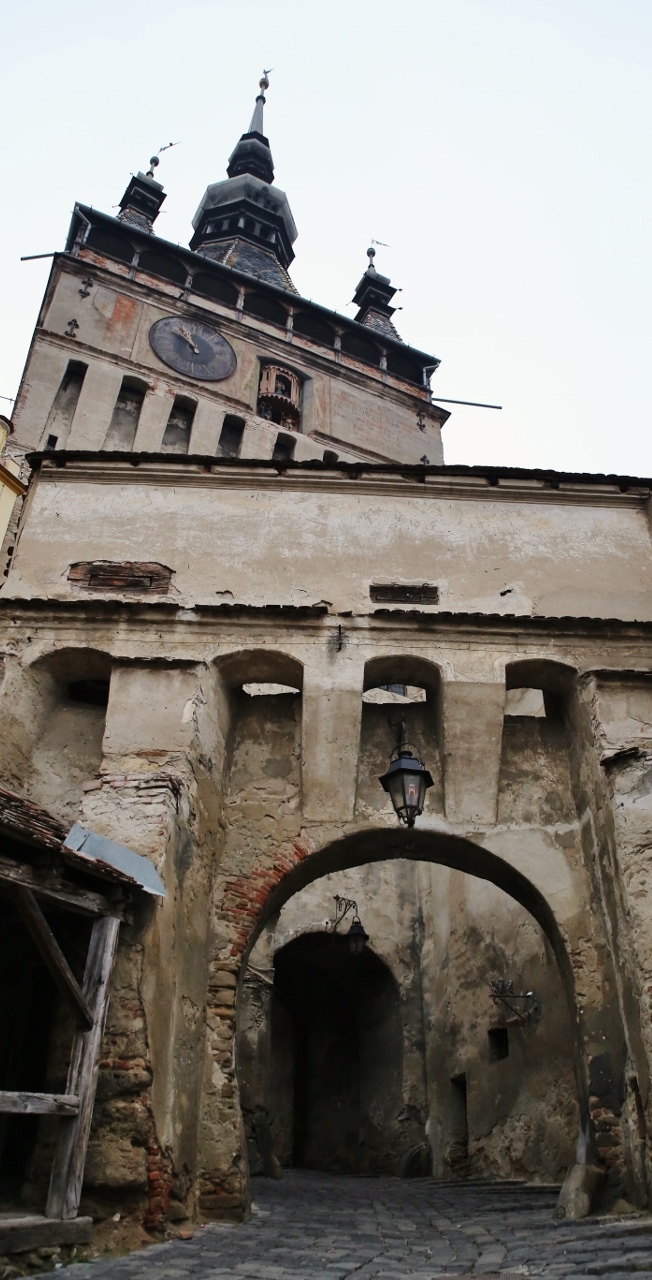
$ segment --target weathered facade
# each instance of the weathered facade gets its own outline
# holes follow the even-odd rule
[[[296,232],[286,197],[274,185],[260,92],[251,128],[231,156],[228,179],[207,188],[189,251],[159,240],[152,227],[164,194],[151,173],[132,178],[116,219],[76,205],[66,249],[55,258],[12,423],[33,468],[0,598],[2,660],[0,781],[70,825],[76,821],[152,859],[166,885],[166,899],[136,907],[121,931],[86,1171],[86,1196],[99,1215],[118,1202],[155,1229],[187,1218],[244,1217],[249,1205],[249,1174],[295,1162],[321,1168],[561,1180],[572,1164],[606,1174],[606,1194],[647,1203],[651,1065],[652,924],[648,905],[652,736],[652,482],[633,478],[443,465],[440,432],[448,413],[434,402],[428,380],[438,360],[402,343],[392,324],[392,286],[371,264],[357,287],[355,321],[300,299],[288,274]],[[395,743],[399,717],[434,777],[416,828],[401,828],[379,780]],[[328,923],[334,893],[356,899],[371,942],[358,962]],[[37,1201],[43,1141],[36,1136],[21,1194]],[[531,1001],[510,1006],[491,999],[489,982],[504,978]]]

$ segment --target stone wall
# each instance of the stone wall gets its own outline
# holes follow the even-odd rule
[[[399,987],[401,1021],[395,1032],[401,1076],[400,1093],[383,1119],[380,1139],[366,1163],[364,1120],[359,1120],[352,1147],[358,1166],[368,1172],[400,1172],[410,1151],[423,1144],[429,1148],[425,1166],[439,1176],[524,1177],[536,1181],[561,1181],[574,1158],[578,1118],[569,1014],[564,987],[550,943],[527,912],[502,892],[459,872],[403,860],[381,863],[324,877],[296,894],[268,924],[251,955],[241,1000],[239,1053],[243,1104],[247,1113],[266,1112],[281,1163],[293,1164],[291,1091],[277,1077],[286,1044],[273,1045],[274,965],[295,939],[326,935],[334,919],[334,893],[356,900],[372,952],[382,958]],[[534,989],[540,1012],[522,1021],[490,999],[490,980],[511,975],[519,993]],[[460,1151],[451,1091],[463,1076],[466,1093],[466,1151]],[[509,1056],[492,1062],[489,1032],[498,1027],[506,1030]],[[357,960],[351,958],[341,994],[343,1019],[346,983],[355,992]],[[255,1173],[263,1172],[254,1134],[250,1148]],[[388,1048],[385,1062],[389,1092],[392,1054]],[[341,926],[344,940],[351,916]],[[513,1006],[524,1011],[525,1001]]]
[[[649,531],[640,495],[610,485],[559,495],[534,478],[528,491],[445,477],[446,494],[411,476],[316,477],[307,470],[254,482],[244,466],[216,476],[174,460],[170,473],[103,459],[45,466],[30,493],[0,609],[0,772],[4,782],[152,858],[166,883],[167,899],[138,909],[123,936],[105,1046],[87,1183],[96,1203],[132,1197],[154,1225],[175,1214],[241,1218],[248,1206],[247,1148],[234,1039],[238,992],[253,950],[287,903],[288,916],[329,889],[375,904],[363,921],[400,997],[403,1055],[392,1063],[392,1114],[372,1110],[392,1167],[427,1135],[436,1170],[560,1177],[579,1129],[579,1158],[610,1170],[610,1189],[645,1198],[651,1048],[645,1019],[650,984],[644,904],[647,839],[648,672],[652,662],[649,622],[635,621],[650,573]],[[401,830],[379,782],[401,717],[435,778],[416,829]],[[157,561],[175,571],[170,595],[73,589],[66,575],[71,561]],[[491,976],[506,976],[541,996],[541,1018],[529,1026],[500,1027],[486,989]],[[453,581],[452,604],[375,608],[368,586],[381,569],[387,583]],[[395,684],[425,691],[404,703],[363,700],[364,692]],[[107,703],[68,704],[74,685],[109,686]],[[573,594],[592,617],[540,614]],[[490,1060],[488,1030],[508,1030],[509,1058]],[[243,1079],[257,1111],[269,1110],[259,1079]],[[244,687],[271,683],[294,691],[250,698]],[[522,614],[502,595],[518,572]],[[319,901],[307,914],[319,932],[328,913]]]

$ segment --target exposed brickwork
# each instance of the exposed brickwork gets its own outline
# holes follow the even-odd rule
[[[267,868],[255,868],[247,874],[230,878],[226,881],[220,908],[220,915],[234,926],[234,940],[231,946],[231,957],[241,957],[269,895],[290,872],[313,851],[296,839],[278,851],[271,866]]]
[[[145,1218],[145,1226],[149,1229],[161,1230],[165,1224],[169,1210],[170,1193],[173,1182],[173,1177],[171,1160],[163,1153],[154,1139],[148,1143],[147,1152],[148,1206]]]

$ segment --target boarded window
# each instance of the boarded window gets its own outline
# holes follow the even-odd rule
[[[184,287],[187,277],[187,271],[185,265],[177,259],[159,251],[153,250],[146,250],[140,255],[139,264],[139,269]]]
[[[439,604],[439,587],[426,583],[420,584],[371,584],[370,589],[371,601],[389,603],[414,603]]]
[[[286,326],[288,313],[286,308],[279,302],[275,298],[250,292],[246,294],[244,302],[244,312],[282,327]]]
[[[230,281],[220,278],[220,276],[207,273],[199,273],[193,278],[192,290],[215,301],[219,302],[231,307],[235,307],[238,301],[239,291]]]
[[[288,461],[292,459],[294,455],[296,440],[291,436],[280,433],[277,436],[272,456],[272,460],[283,461]]]
[[[225,457],[239,457],[245,426],[245,420],[235,415],[227,414],[224,418],[218,444],[218,456]]]
[[[45,448],[64,447],[68,436],[88,365],[78,361],[70,361],[68,364],[47,419],[42,438],[45,442]]]
[[[400,352],[389,351],[387,355],[387,366],[388,372],[398,377],[411,382],[423,385],[423,373],[422,366],[418,364],[408,356]]]
[[[139,419],[147,388],[144,384],[138,383],[135,379],[125,378],[116,402],[109,427],[104,442],[104,448],[116,450],[132,450]]]
[[[380,349],[363,334],[359,334],[354,331],[347,331],[342,335],[341,344],[342,351],[355,358],[374,365],[379,366],[380,362]]]
[[[103,229],[99,227],[92,227],[85,242],[86,247],[93,249],[95,252],[130,264],[134,255],[134,247],[128,238]]]
[[[302,312],[294,315],[293,326],[294,332],[332,348],[334,347],[335,331],[331,325],[318,314],[314,314],[310,312]]]
[[[168,594],[173,571],[160,563],[152,562],[117,562],[99,561],[97,562],[77,562],[70,566],[68,577],[71,584],[78,588],[92,591],[119,594],[126,592],[135,592],[139,594]]]
[[[182,396],[177,396],[174,401],[164,434],[161,449],[165,453],[188,454],[189,446],[191,431],[196,409],[196,402]]]

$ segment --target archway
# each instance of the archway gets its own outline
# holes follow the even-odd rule
[[[562,1180],[573,1161],[578,1122],[572,1038],[563,984],[552,948],[531,915],[512,898],[483,880],[426,860],[394,858],[334,872],[301,888],[265,926],[248,962],[240,1003],[238,1046],[241,1092],[254,1173],[264,1173],[252,1120],[268,1120],[273,1147],[281,1164],[377,1173],[432,1173],[440,1177],[522,1177],[552,1183]],[[370,958],[391,974],[398,1001],[392,1030],[359,977],[358,962],[341,938],[338,992],[327,992],[328,1008],[322,1006],[321,976],[311,961],[311,949],[319,941],[327,961],[341,937],[332,933],[335,893],[355,898],[369,939]],[[348,1156],[328,1161],[313,1147],[307,1155],[293,1140],[295,1120],[292,1091],[298,1077],[309,1093],[320,1124],[330,1133],[347,1110],[357,1117],[348,1130]],[[280,966],[291,954],[297,959],[302,1007],[278,1005]],[[522,1000],[510,1005],[491,1000],[491,981],[501,977],[515,979],[515,991],[535,990],[533,1017]],[[321,1059],[328,1076],[327,1089],[313,1089],[311,1052],[297,1050],[312,1038],[321,1039]],[[376,1085],[359,1101],[361,1076],[358,1045],[368,1050]],[[364,1118],[371,1115],[375,1150],[367,1149]]]
[[[447,831],[435,818],[414,831],[380,824],[333,836],[333,827],[308,827],[263,850],[216,877],[214,889],[219,942],[211,957],[207,1017],[207,1063],[218,1061],[220,1070],[204,1077],[203,1114],[217,1119],[204,1127],[200,1153],[200,1209],[220,1217],[223,1203],[233,1217],[244,1211],[249,1197],[245,1146],[238,1095],[237,1066],[233,1052],[235,1014],[225,993],[235,984],[240,996],[244,974],[253,947],[266,923],[299,889],[330,873],[391,859],[406,859],[446,866],[495,885],[523,906],[543,929],[559,967],[568,1014],[579,1117],[577,1163],[590,1165],[596,1157],[596,1130],[591,1115],[602,1129],[615,1116],[610,1134],[610,1161],[620,1187],[623,1157],[612,1100],[621,1080],[619,1059],[609,1063],[607,1046],[619,1046],[623,1029],[610,981],[610,956],[604,948],[588,950],[586,940],[595,926],[595,908],[584,873],[567,855],[563,842],[524,843],[502,839],[500,832],[477,832],[474,839]],[[583,982],[586,964],[597,965],[601,981]],[[216,1124],[233,1136],[227,1149],[219,1139]],[[581,979],[576,989],[575,970]]]
[[[306,932],[286,943],[275,953],[273,986],[256,967],[249,970],[240,1009],[238,1044],[241,1095],[252,1173],[265,1172],[265,1123],[269,1126],[273,1148],[282,1165],[360,1174],[395,1174],[405,1147],[405,1128],[401,1121],[403,1038],[399,987],[386,963],[369,948],[353,960],[346,936],[325,932]]]

